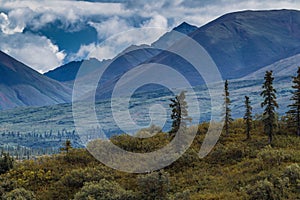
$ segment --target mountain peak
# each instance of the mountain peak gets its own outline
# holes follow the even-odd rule
[[[187,23],[188,22],[183,22],[172,30],[177,31],[184,34],[190,34],[188,33],[192,32],[198,28],[198,27],[195,26]]]

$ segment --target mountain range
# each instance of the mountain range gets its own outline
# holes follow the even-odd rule
[[[245,11],[226,14],[211,22],[201,27],[196,27],[185,22],[162,36],[150,46],[144,45],[142,47],[134,46],[129,47],[119,54],[100,81],[97,96],[102,98],[107,96],[124,73],[133,68],[144,63],[158,63],[173,67],[181,73],[184,73],[187,78],[195,86],[204,83],[199,77],[195,76],[195,70],[185,61],[181,58],[175,55],[162,50],[159,48],[168,49],[180,44],[181,38],[176,35],[176,31],[188,36],[202,45],[212,58],[216,64],[223,78],[224,79],[247,80],[262,79],[265,70],[274,70],[276,76],[280,76],[289,77],[295,73],[297,65],[300,61],[300,11],[292,10],[274,10],[270,11]],[[71,95],[72,87],[78,71],[83,62],[88,66],[84,74],[77,78],[87,80],[94,75],[94,71],[104,66],[112,60],[106,60],[100,61],[93,58],[81,61],[73,61],[46,73],[43,75],[33,70],[27,66],[17,61],[11,57],[1,52],[0,55],[0,109],[7,109],[22,106],[37,106],[62,103],[71,101]]]

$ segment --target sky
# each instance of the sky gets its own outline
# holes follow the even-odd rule
[[[0,0],[0,50],[6,53],[36,70],[42,73],[48,71],[73,60],[79,60],[88,58],[90,56],[98,58],[99,60],[111,58],[128,46],[132,44],[138,44],[145,43],[150,44],[156,40],[164,33],[184,22],[194,25],[199,27],[227,13],[244,10],[296,9],[300,10],[300,0],[171,0],[149,0],[145,1],[139,0],[96,0],[82,1],[70,0],[48,1]],[[89,54],[97,49],[97,54]]]

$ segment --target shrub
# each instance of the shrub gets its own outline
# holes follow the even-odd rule
[[[209,158],[213,163],[228,164],[232,164],[241,161],[245,155],[244,156],[244,151],[238,147],[228,147],[224,145],[219,145],[215,147],[215,148],[211,153],[209,156]]]
[[[4,199],[9,200],[34,200],[36,199],[34,193],[30,191],[26,190],[23,188],[18,188],[16,189],[15,189],[10,192],[6,193],[3,197]]]
[[[285,177],[289,178],[290,183],[295,184],[300,181],[300,168],[298,164],[293,164],[287,167],[286,168],[284,172],[283,177]]]
[[[100,180],[102,181],[96,182],[92,182],[86,183],[83,187],[79,192],[75,194],[74,200],[86,200],[90,199],[99,200],[132,200],[134,199],[134,195],[131,191],[127,191],[121,187],[118,183],[112,181],[108,181],[104,179]]]
[[[258,153],[258,158],[264,162],[270,165],[279,165],[284,161],[286,161],[290,159],[290,155],[289,155],[282,150],[271,149],[273,148],[270,146],[268,146],[262,150]]]
[[[156,126],[152,124],[150,127],[146,128],[144,128],[140,130],[136,133],[136,136],[140,138],[146,138],[151,137],[158,133],[162,132],[162,131],[161,127],[157,126]]]
[[[103,173],[95,168],[91,168],[87,167],[89,168],[79,169],[75,169],[71,171],[61,178],[61,180],[62,184],[68,187],[73,188],[79,188],[83,186],[85,182],[98,181],[102,179],[107,176],[105,173]]]
[[[178,193],[176,193],[173,199],[174,200],[190,200],[190,191],[189,190],[185,190],[185,191]]]
[[[153,172],[149,174],[139,176],[138,181],[139,188],[140,194],[140,199],[147,200],[166,199],[169,188],[169,175],[162,171],[158,171],[160,172]]]
[[[210,123],[205,122],[200,124],[199,124],[197,128],[197,134],[206,134],[208,130],[209,124]]]
[[[258,181],[252,186],[248,186],[246,191],[250,198],[250,200],[280,200],[286,197],[285,185],[285,181],[278,178],[277,177],[274,181],[274,184],[273,182],[266,179]]]

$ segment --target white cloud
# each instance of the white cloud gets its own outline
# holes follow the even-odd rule
[[[122,19],[121,19],[118,17],[112,17],[107,20],[100,23],[89,22],[89,24],[97,30],[99,40],[100,39],[104,39],[109,37],[120,32],[130,30],[128,29],[134,28],[127,24],[126,20]]]
[[[158,38],[168,30],[168,23],[166,18],[158,14],[152,17],[140,25],[140,28],[136,28],[131,25],[129,25],[125,19],[121,19],[118,17],[113,17],[101,23],[88,22],[88,23],[96,29],[98,34],[98,38],[102,40],[105,39],[101,44],[95,45],[95,43],[88,45],[82,45],[78,52],[70,57],[77,60],[84,59],[88,55],[91,57],[95,57],[100,60],[107,59],[111,59],[123,50],[132,45],[150,44],[157,40]],[[92,53],[88,54],[88,51]]]
[[[70,60],[80,60],[88,57],[89,58],[93,57],[100,60],[107,59],[111,59],[119,53],[124,50],[131,45],[135,45],[150,44],[157,40],[159,37],[167,31],[167,29],[160,27],[144,27],[140,28],[133,28],[126,31],[120,32],[112,35],[105,40],[99,44],[94,43],[87,45],[82,45],[78,52],[70,56]]]
[[[54,20],[59,19],[66,23],[74,23],[80,21],[86,23],[91,20],[91,16],[104,16],[111,19],[118,20],[122,20],[125,25],[127,20],[131,20],[131,16],[139,16],[149,18],[159,15],[168,20],[174,21],[174,24],[178,24],[183,21],[187,21],[195,24],[199,26],[219,16],[229,12],[248,9],[280,9],[284,8],[291,9],[300,9],[300,2],[296,0],[243,0],[214,0],[210,1],[176,0],[172,1],[166,0],[149,0],[147,3],[134,0],[120,1],[117,3],[112,3],[76,1],[60,1],[56,0],[52,1],[23,1],[19,0],[15,1],[7,1],[1,0],[1,8],[12,12],[18,9],[19,15],[14,17],[23,23],[34,23],[37,27]],[[32,15],[34,19],[32,22]],[[159,19],[157,22],[160,23]]]
[[[49,70],[61,65],[64,58],[66,56],[64,52],[59,50],[58,46],[54,45],[50,40],[43,36],[39,36],[30,34],[25,34],[17,33],[13,35],[1,35],[0,37],[5,39],[0,43],[0,49],[4,52],[17,59],[18,60],[42,73]]]
[[[52,1],[44,1],[0,0],[0,13],[0,34],[1,43],[1,49],[12,52],[17,58],[21,58],[29,64],[39,70],[44,70],[47,68],[55,66],[62,62],[62,58],[69,52],[63,52],[50,41],[46,42],[47,38],[31,35],[26,35],[23,31],[26,27],[30,27],[31,29],[38,30],[46,24],[59,19],[66,31],[76,31],[88,24],[96,29],[100,40],[106,40],[99,46],[96,42],[89,45],[82,45],[77,54],[67,55],[67,58],[82,59],[95,48],[98,50],[93,52],[98,58],[103,59],[112,57],[128,46],[133,44],[150,43],[156,39],[166,31],[185,21],[195,25],[200,26],[224,14],[241,10],[280,9],[300,9],[300,1],[296,0],[218,0],[205,1],[185,0],[148,0],[148,2],[132,0],[122,1],[124,0],[114,1],[118,3],[112,3],[58,0]],[[30,50],[26,51],[24,46],[28,46],[35,50],[40,53],[43,59],[28,59]],[[159,27],[163,29],[157,31],[151,30],[145,31],[141,30],[137,31],[132,31],[136,26],[145,29],[151,27]],[[20,49],[15,49],[13,42],[5,42],[7,35],[10,35],[10,41],[15,36],[15,43],[18,44]],[[32,37],[31,41],[19,39],[21,34],[23,38]],[[109,39],[113,36],[114,39]]]
[[[96,44],[94,43],[90,43],[92,44],[85,45],[81,45],[81,46],[77,53],[74,53],[69,56],[69,60],[73,60],[75,61],[82,60],[88,57],[88,55],[96,49]]]
[[[151,27],[166,28],[167,30],[168,26],[168,21],[164,16],[157,14],[155,15],[149,20],[143,24],[143,27]]]
[[[14,25],[9,19],[8,15],[4,14],[6,13],[1,12],[0,15],[0,28],[3,33],[10,35],[10,34],[19,33],[23,32],[24,26],[16,24]]]

